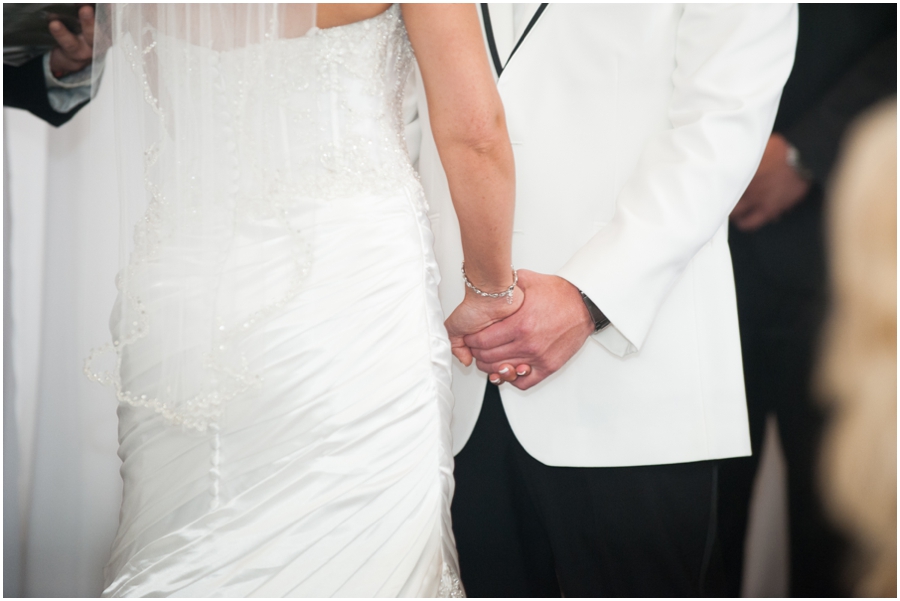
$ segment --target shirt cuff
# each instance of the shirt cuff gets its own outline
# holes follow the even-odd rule
[[[615,327],[612,323],[596,333],[592,334],[591,338],[616,356],[623,357],[635,353],[638,349],[620,332]]]
[[[91,98],[91,89],[94,70],[98,69],[98,75],[102,73],[105,56],[97,59],[83,69],[60,78],[54,77],[49,66],[51,53],[47,52],[43,58],[43,67],[49,105],[58,113],[67,113]]]

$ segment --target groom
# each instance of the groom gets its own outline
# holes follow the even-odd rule
[[[516,161],[517,199],[512,253],[527,300],[515,315],[467,339],[479,369],[454,362],[454,444],[457,487],[452,510],[463,581],[469,596],[697,596],[722,590],[716,531],[717,459],[750,454],[733,281],[727,239],[727,217],[753,175],[771,129],[783,85],[791,69],[796,33],[796,8],[792,5],[482,5],[483,27],[498,81]],[[420,162],[442,274],[441,295],[447,313],[461,301],[464,289],[456,275],[462,259],[458,227],[419,88],[423,133]],[[485,373],[498,374],[505,363],[531,365],[531,373],[501,387],[486,384]]]

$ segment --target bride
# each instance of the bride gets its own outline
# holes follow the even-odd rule
[[[118,139],[119,180],[124,238],[109,356],[116,363],[103,372],[99,349],[87,361],[89,375],[114,387],[119,400],[119,436],[124,488],[119,527],[107,568],[105,596],[463,596],[449,514],[452,491],[450,353],[469,359],[461,338],[515,312],[524,300],[510,265],[514,186],[513,160],[501,106],[472,5],[238,5],[119,5],[98,9],[98,23],[111,36]],[[454,200],[463,238],[467,297],[444,325],[437,292],[438,274],[423,194],[406,151],[402,114],[403,88],[415,59],[421,71],[435,137]]]

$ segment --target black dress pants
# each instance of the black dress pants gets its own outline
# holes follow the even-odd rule
[[[716,536],[717,463],[711,461],[669,465],[603,468],[548,467],[534,459],[522,448],[511,430],[495,386],[488,384],[481,414],[470,439],[455,461],[456,490],[452,511],[462,579],[468,595],[473,597],[718,596],[723,592],[723,572]]]

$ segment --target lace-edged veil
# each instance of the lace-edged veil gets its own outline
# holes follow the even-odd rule
[[[312,42],[316,12],[314,4],[98,4],[96,44],[111,45],[102,84],[114,87],[118,195],[120,200],[120,270],[116,280],[119,296],[110,320],[111,342],[92,351],[84,366],[89,377],[114,388],[119,401],[152,409],[184,428],[204,431],[216,423],[225,402],[260,384],[260,369],[245,358],[263,350],[266,321],[298,293],[311,265],[315,201],[305,192],[321,170],[313,152],[298,152],[296,148],[315,144],[323,135],[319,113],[329,102],[316,88],[318,65]],[[248,254],[264,251],[271,267],[263,273],[249,268]],[[286,85],[300,86],[305,92],[286,94]]]

